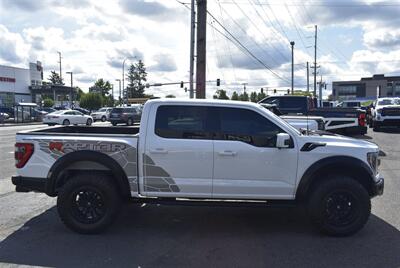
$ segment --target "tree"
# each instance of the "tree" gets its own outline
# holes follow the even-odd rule
[[[49,80],[50,84],[55,85],[64,85],[63,80],[64,79],[61,79],[60,75],[54,71],[51,71],[51,73],[48,79],[48,82]]]
[[[131,64],[128,71],[127,78],[128,82],[127,89],[128,97],[135,98],[141,98],[145,97],[144,91],[145,87],[145,83],[147,80],[147,74],[146,69],[144,64],[140,59],[139,62],[134,64]]]
[[[54,105],[54,101],[53,100],[49,98],[45,98],[43,101],[43,107],[52,107]]]
[[[103,101],[103,97],[98,93],[91,92],[82,96],[80,100],[80,107],[85,108],[91,111],[99,109],[101,106],[102,108]]]
[[[89,92],[94,92],[99,93],[104,97],[109,95],[112,88],[112,86],[110,82],[109,81],[105,81],[102,77],[95,82],[93,86],[89,88]]]
[[[86,94],[82,91],[83,90],[78,87],[76,87],[77,92],[76,95],[76,100],[79,101],[83,95],[84,95]]]
[[[176,98],[175,95],[171,94],[169,94],[164,97],[166,98]]]
[[[245,92],[239,96],[239,100],[244,101],[249,101],[249,97],[247,93],[248,92]]]
[[[257,96],[257,92],[251,92],[250,97],[250,101],[256,103],[258,99]]]
[[[237,92],[235,91],[232,93],[231,100],[239,100],[239,97]]]
[[[257,96],[257,102],[258,102],[265,98],[266,96],[267,95],[263,92],[259,92]]]
[[[219,91],[218,89],[213,97],[214,99],[229,100],[229,98],[226,91],[221,89]]]

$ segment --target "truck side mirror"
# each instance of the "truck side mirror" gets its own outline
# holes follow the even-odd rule
[[[276,147],[280,149],[285,148],[289,148],[290,146],[291,139],[289,134],[285,133],[278,133],[277,136],[276,143]]]

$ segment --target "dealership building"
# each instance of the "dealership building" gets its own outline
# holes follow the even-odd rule
[[[36,103],[40,105],[42,100],[45,98],[50,98],[56,101],[56,103],[68,103],[68,101],[70,94],[75,95],[76,93],[76,89],[62,85],[43,84],[43,68],[41,62],[29,63],[29,69],[21,68],[17,67],[0,65],[0,107],[11,107],[21,103]]]
[[[40,61],[35,63],[29,63],[29,69],[0,65],[0,106],[5,107],[10,107],[17,103],[26,102],[32,102],[32,95],[30,89],[30,85],[42,85],[43,75],[43,71],[42,66]]]
[[[385,97],[400,96],[400,76],[386,76],[383,74],[376,74],[371,77],[362,78],[358,81],[337,81],[332,83],[332,95],[335,100],[352,100],[350,99],[369,100],[375,99],[378,97]]]

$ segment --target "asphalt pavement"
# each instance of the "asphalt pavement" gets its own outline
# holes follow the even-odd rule
[[[0,127],[0,266],[13,266],[17,265],[63,267],[100,267],[105,266],[128,267],[400,267],[400,183],[398,175],[400,170],[400,131],[396,130],[375,133],[371,131],[364,138],[380,145],[382,157],[381,172],[385,178],[385,194],[372,200],[372,214],[368,223],[360,232],[351,237],[337,238],[322,236],[313,229],[302,209],[288,208],[279,209],[263,208],[236,208],[139,205],[132,204],[126,205],[117,221],[106,233],[98,235],[79,235],[67,229],[60,221],[55,206],[56,199],[37,193],[15,193],[9,178],[15,173],[13,156],[15,133],[20,130],[37,128],[42,126],[30,126]]]

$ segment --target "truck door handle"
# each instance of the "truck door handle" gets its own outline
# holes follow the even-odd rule
[[[155,154],[167,154],[168,152],[166,149],[162,148],[158,148],[150,150],[150,153]]]
[[[233,151],[227,150],[225,151],[224,151],[217,153],[221,156],[235,156],[237,153]]]

